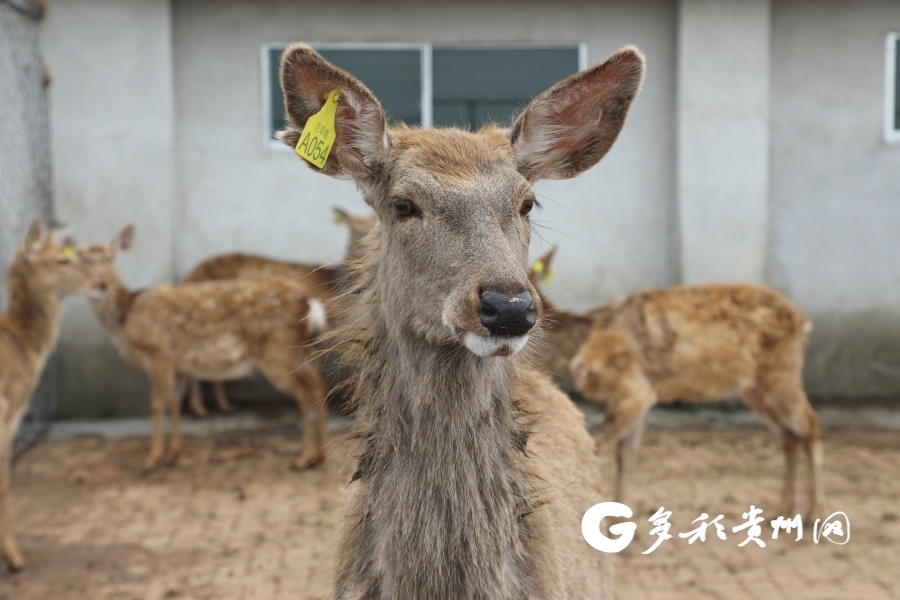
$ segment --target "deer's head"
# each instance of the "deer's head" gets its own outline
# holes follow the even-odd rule
[[[65,226],[58,227],[46,230],[41,220],[36,218],[30,229],[21,251],[23,259],[28,266],[28,275],[32,284],[51,293],[58,299],[88,288],[94,280],[89,269],[78,257],[75,243],[69,236],[69,229]]]
[[[281,77],[291,127],[279,135],[288,145],[295,146],[308,119],[322,108],[326,95],[334,89],[340,93],[335,120],[336,139],[323,168],[312,167],[330,176],[353,179],[380,219],[380,241],[370,257],[381,310],[393,332],[423,337],[435,344],[460,343],[479,356],[505,356],[519,351],[541,319],[542,303],[526,272],[530,233],[530,213],[537,203],[532,186],[537,180],[571,178],[592,167],[607,153],[620,131],[643,76],[643,57],[634,47],[623,48],[603,63],[566,79],[538,96],[527,106],[508,131],[490,125],[475,133],[454,129],[414,129],[403,126],[388,127],[382,105],[360,81],[327,62],[307,45],[289,47],[282,56]]]
[[[134,225],[128,225],[107,244],[93,244],[80,246],[79,255],[81,259],[90,269],[96,281],[90,296],[95,299],[103,297],[119,279],[114,264],[115,259],[118,254],[128,250],[132,246],[134,235]]]

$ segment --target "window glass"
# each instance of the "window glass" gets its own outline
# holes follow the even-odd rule
[[[391,120],[402,121],[411,125],[419,125],[422,119],[421,108],[421,49],[318,49],[319,53],[327,60],[352,74],[363,82],[381,102]],[[279,79],[280,58],[284,48],[269,48],[269,80],[271,127],[270,134],[286,127],[284,100]]]
[[[536,95],[561,80],[577,72],[579,64],[577,46],[557,48],[435,48],[432,55],[433,73],[433,122],[436,127],[452,125],[470,129],[477,129],[487,122],[492,121],[508,125],[521,108]]]
[[[894,131],[900,131],[900,35],[897,35],[894,41],[895,45],[894,52],[895,73],[894,74]]]

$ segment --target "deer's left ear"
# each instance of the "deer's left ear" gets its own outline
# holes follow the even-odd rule
[[[116,254],[117,253],[129,250],[133,243],[134,235],[134,225],[129,224],[111,241],[110,246]]]
[[[534,282],[542,284],[552,279],[553,275],[552,262],[558,247],[556,244],[539,257],[529,268],[529,277]]]
[[[39,250],[43,247],[47,240],[48,236],[44,228],[42,219],[38,217],[33,222],[26,236],[24,247],[26,257],[31,258],[35,256]]]
[[[637,48],[629,46],[618,51],[603,63],[572,76],[539,95],[526,107],[511,129],[510,140],[522,174],[530,181],[571,178],[592,167],[608,152],[623,127],[628,110],[642,83],[644,72],[644,57]]]
[[[350,178],[365,187],[379,174],[388,149],[386,117],[379,101],[358,79],[329,63],[308,45],[298,44],[286,49],[282,56],[280,73],[290,127],[278,133],[278,137],[289,146],[295,147],[308,120],[322,109],[327,94],[335,89],[339,94],[334,123],[336,138],[323,168],[313,168],[333,177]]]

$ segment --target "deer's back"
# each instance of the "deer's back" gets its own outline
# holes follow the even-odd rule
[[[317,297],[330,293],[333,282],[333,268],[292,262],[241,253],[230,253],[213,257],[202,262],[190,272],[184,280],[186,282],[212,281],[234,279],[251,279],[269,277],[279,277],[302,283]]]
[[[653,384],[661,401],[680,399],[687,400],[705,400],[733,394],[753,384],[760,375],[760,369],[775,362],[797,369],[802,368],[802,355],[810,325],[810,320],[781,293],[768,287],[749,285],[707,285],[703,286],[682,286],[640,293],[593,312],[597,327],[607,331],[610,338],[609,347],[628,348],[636,354],[643,370]]]
[[[161,354],[182,367],[185,373],[214,376],[220,371],[225,373],[261,351],[266,344],[275,342],[288,351],[306,343],[315,329],[310,319],[311,298],[306,286],[276,277],[249,280],[234,280],[164,285],[143,292],[135,300],[125,324],[124,337],[130,353],[137,362],[142,363]]]

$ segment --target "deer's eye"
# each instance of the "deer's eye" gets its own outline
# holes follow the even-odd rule
[[[528,215],[532,210],[535,204],[535,200],[530,198],[524,201],[521,206],[519,211],[522,216]]]
[[[400,217],[408,217],[416,214],[416,210],[415,206],[411,201],[404,199],[398,199],[393,201],[393,207],[396,215]]]

